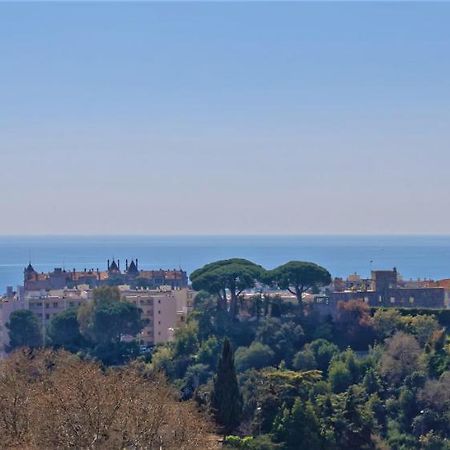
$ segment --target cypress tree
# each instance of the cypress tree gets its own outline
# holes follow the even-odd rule
[[[211,394],[211,408],[216,421],[219,425],[223,427],[225,433],[229,433],[240,424],[243,403],[239,388],[234,365],[234,358],[232,349],[229,340],[225,339],[222,350],[222,354],[219,360],[217,371],[213,381],[213,388]]]

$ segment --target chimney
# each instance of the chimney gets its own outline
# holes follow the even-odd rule
[[[108,258],[107,263],[107,268],[109,272],[110,266],[110,261]]]
[[[128,259],[126,259],[126,271],[128,271]]]
[[[118,258],[117,264],[119,271],[120,269],[120,261]]]
[[[136,269],[138,269],[138,260],[136,257]]]

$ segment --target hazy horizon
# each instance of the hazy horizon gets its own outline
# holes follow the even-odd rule
[[[0,48],[4,68],[0,73],[0,163],[1,212],[0,235],[166,235],[292,235],[450,235],[449,195],[450,89],[450,3],[299,3],[0,3]]]
[[[213,238],[230,237],[234,238],[243,237],[269,237],[279,238],[312,237],[397,237],[450,237],[450,233],[409,233],[405,232],[391,233],[324,233],[317,233],[312,232],[308,233],[223,233],[219,234],[209,233],[170,233],[165,234],[161,233],[53,233],[27,234],[1,233],[0,238],[15,238],[66,237],[84,238],[85,237],[129,237],[133,238],[146,237],[154,238],[175,237],[185,238],[194,237],[215,237]]]

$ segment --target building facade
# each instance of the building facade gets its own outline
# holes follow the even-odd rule
[[[149,346],[170,341],[173,339],[175,330],[184,325],[188,313],[192,310],[193,304],[194,292],[187,288],[178,289],[138,290],[131,290],[126,288],[121,290],[122,295],[125,300],[138,306],[142,311],[142,318],[147,319],[148,323],[138,337],[141,344]]]
[[[446,308],[449,303],[449,291],[443,287],[404,287],[405,283],[400,283],[397,271],[394,267],[394,270],[372,271],[371,278],[368,283],[363,283],[364,288],[355,289],[331,292],[328,296],[320,297],[315,303],[324,310],[331,312],[337,310],[338,303],[342,301],[357,300],[363,301],[372,307],[416,308],[428,308],[437,309]]]
[[[158,289],[132,289],[128,286],[118,286],[122,299],[135,305],[142,310],[142,318],[146,319],[147,323],[140,335],[128,338],[137,338],[141,344],[150,346],[169,341],[173,338],[174,332],[178,327],[183,326],[187,316],[192,308],[194,292],[187,288],[173,289],[166,287]],[[20,309],[27,309],[33,312],[40,322],[44,336],[48,325],[53,317],[70,308],[79,308],[83,303],[93,301],[93,290],[85,285],[78,288],[55,290],[26,291],[23,299],[20,303]]]
[[[77,272],[74,268],[71,272],[61,268],[55,268],[52,272],[44,273],[40,273],[35,270],[31,263],[24,269],[24,287],[25,291],[30,291],[51,290],[69,288],[76,288],[80,285],[87,285],[91,288],[107,285],[128,285],[135,287],[155,288],[165,285],[169,286],[173,289],[178,288],[186,288],[188,285],[188,277],[186,272],[180,269],[166,270],[161,269],[157,270],[140,270],[138,260],[125,261],[125,269],[121,271],[120,260],[107,260],[107,268],[104,272],[97,268],[86,269]]]

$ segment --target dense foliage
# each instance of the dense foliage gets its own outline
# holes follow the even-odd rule
[[[18,310],[11,313],[9,322],[5,325],[9,331],[9,343],[8,350],[13,350],[22,347],[31,347],[29,348],[40,347],[42,344],[42,335],[40,326],[37,318],[30,310]]]
[[[383,309],[372,310],[362,301],[341,302],[334,316],[322,316],[306,302],[284,302],[275,296],[257,294],[239,299],[239,315],[229,314],[223,304],[224,299],[211,289],[197,295],[194,309],[185,328],[177,333],[175,342],[159,347],[153,355],[152,368],[164,370],[185,398],[194,398],[203,409],[210,412],[223,432],[223,419],[217,418],[214,394],[217,381],[223,371],[222,362],[217,367],[217,356],[222,343],[229,341],[235,350],[234,363],[242,399],[242,415],[226,430],[225,447],[230,449],[291,450],[306,448],[313,450],[344,449],[442,450],[450,448],[450,341],[445,327],[434,314]],[[326,274],[319,278],[307,288],[310,292],[326,281]],[[295,292],[292,282],[278,281],[280,287],[289,287]],[[273,282],[274,278],[263,273],[262,282]]]

